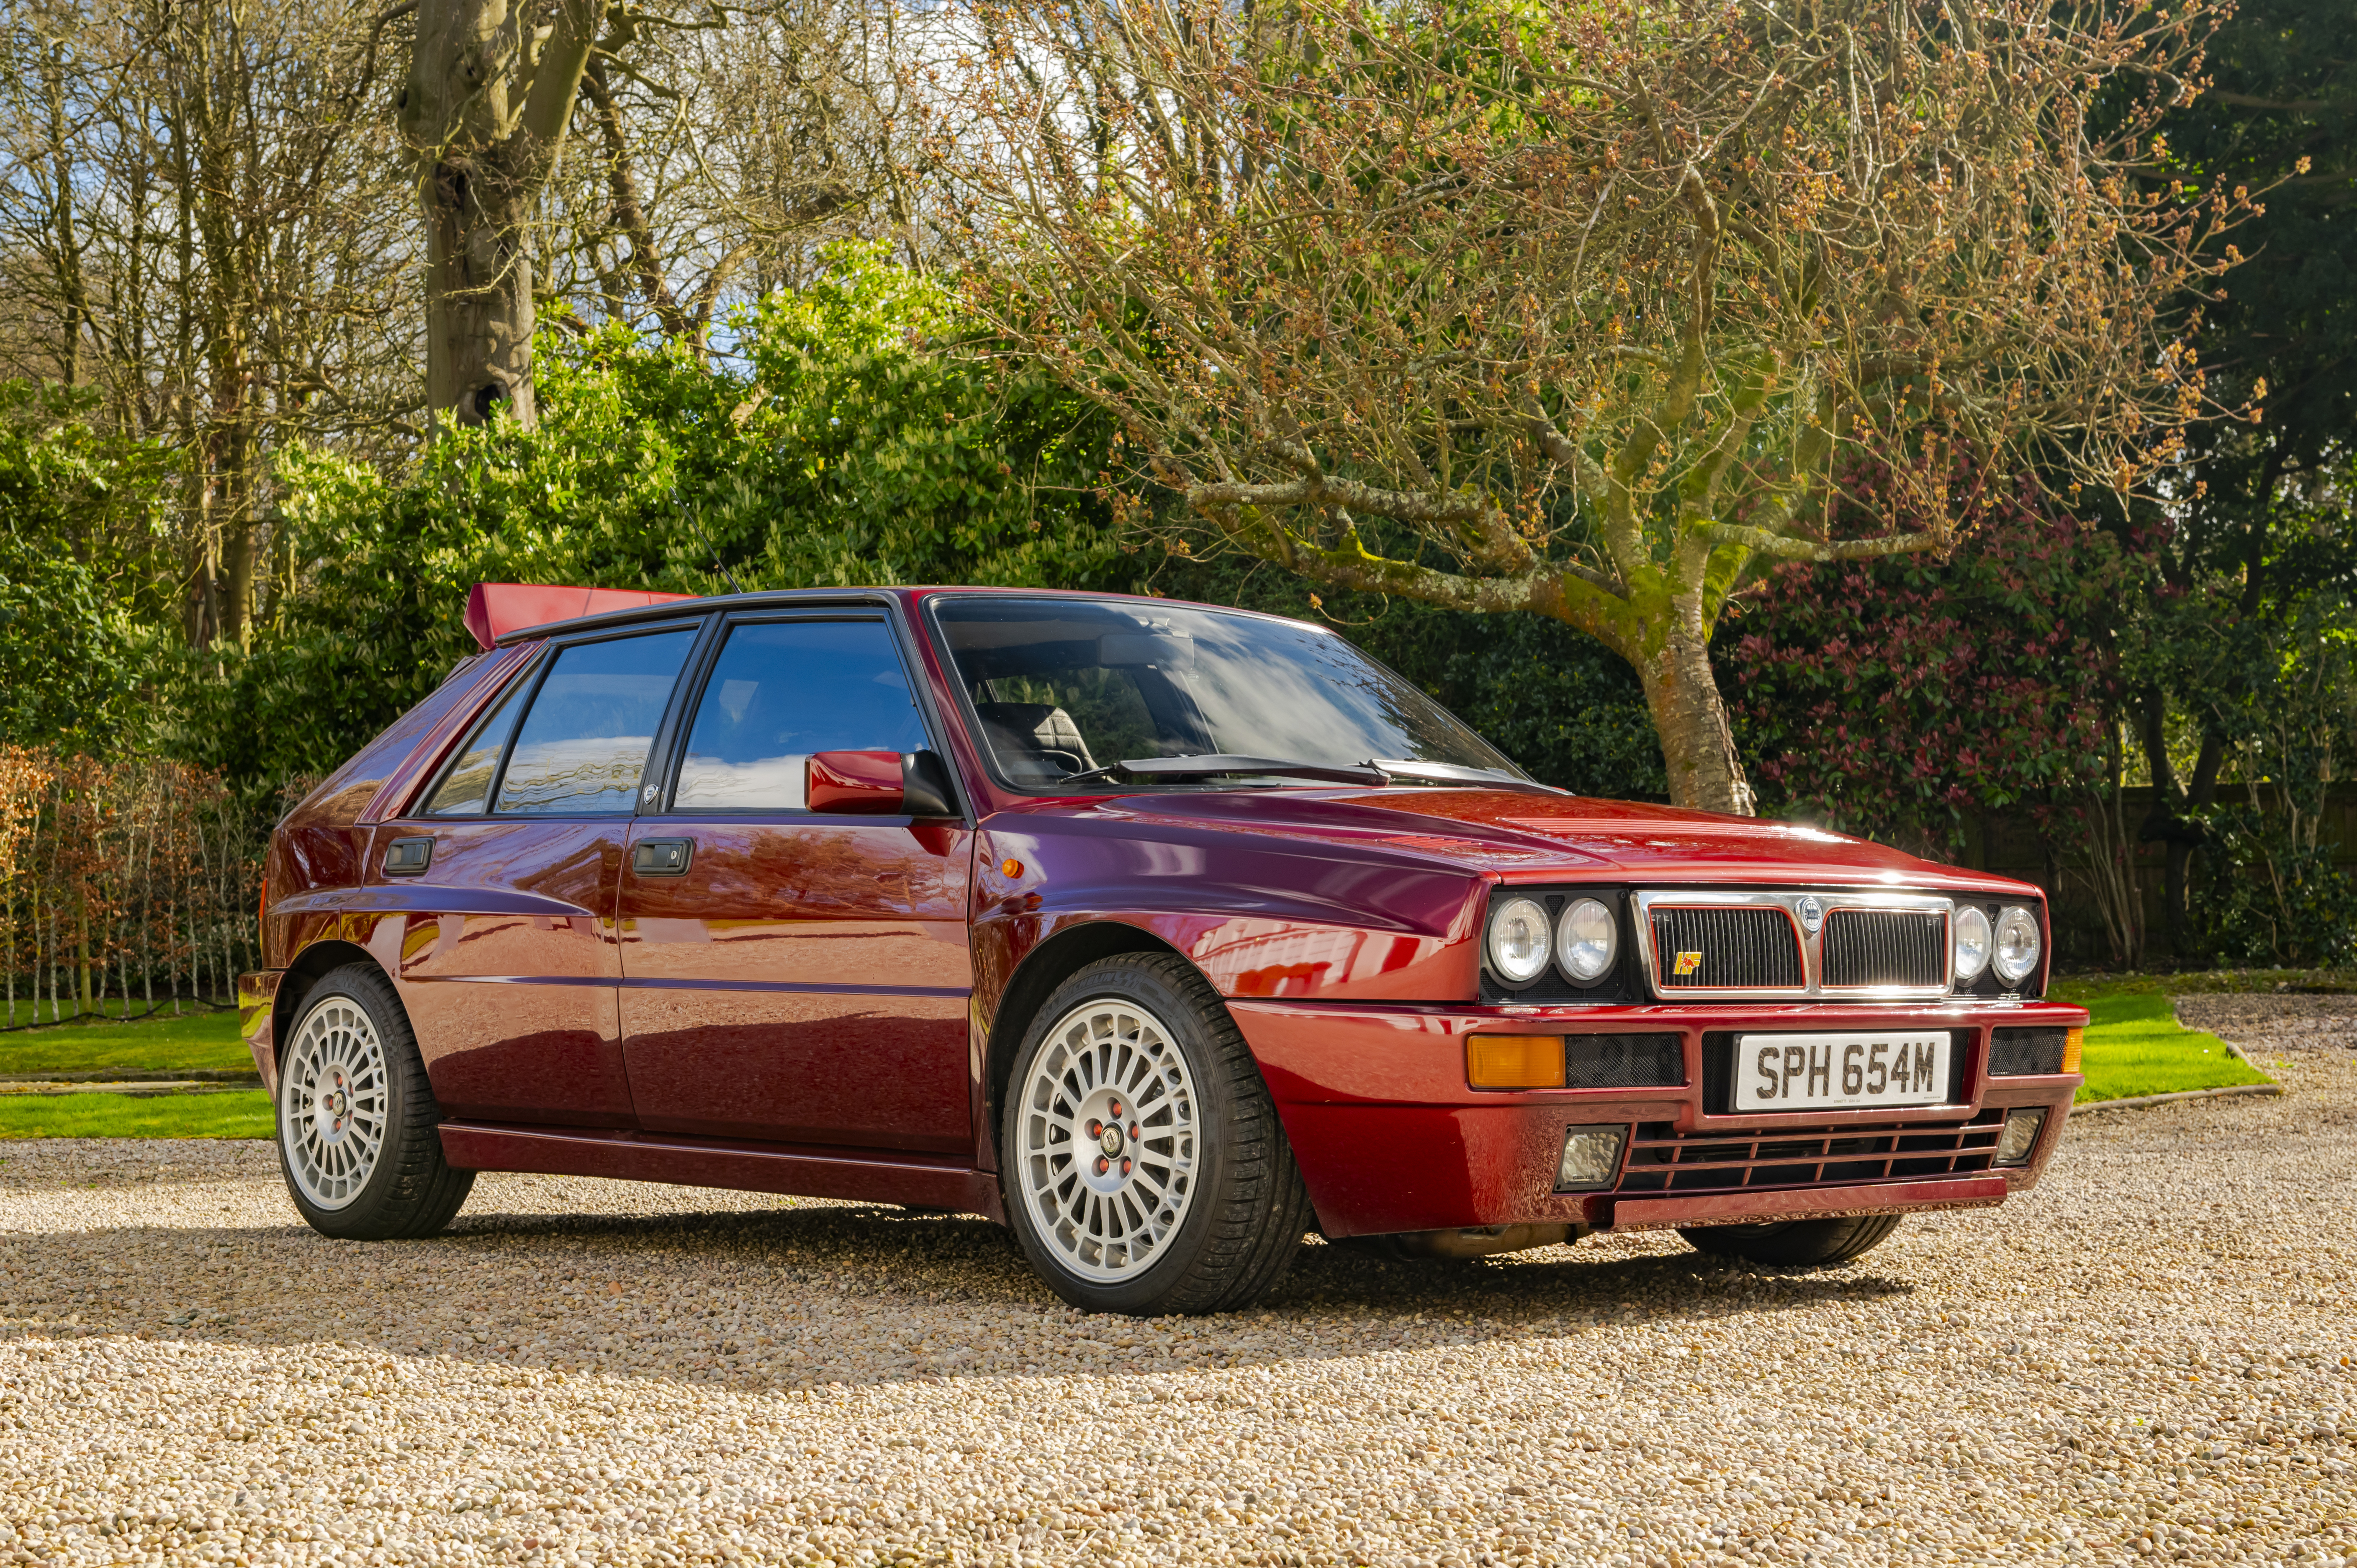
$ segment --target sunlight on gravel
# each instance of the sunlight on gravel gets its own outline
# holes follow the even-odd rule
[[[2044,1187],[1995,1212],[1920,1217],[1857,1264],[1813,1274],[1707,1261],[1671,1235],[1598,1241],[1477,1265],[1390,1266],[1314,1244],[1265,1312],[1151,1323],[1074,1314],[1039,1286],[1003,1232],[967,1218],[583,1180],[486,1176],[449,1236],[380,1246],[320,1240],[296,1221],[264,1144],[71,1143],[0,1144],[0,1563],[1263,1562],[1271,1563],[2136,1562],[2357,1564],[2357,1052],[2328,1047],[2265,1058],[2289,1092],[2077,1119]]]

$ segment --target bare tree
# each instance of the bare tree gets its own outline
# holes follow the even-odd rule
[[[193,643],[241,639],[292,565],[270,521],[272,453],[289,438],[341,442],[361,457],[388,456],[408,439],[406,366],[414,335],[407,214],[367,60],[352,44],[371,13],[344,4],[296,5],[288,0],[14,0],[0,32],[0,259],[9,286],[0,310],[0,371],[92,388],[115,429],[169,441],[183,454],[188,481],[178,525],[187,633]]]
[[[686,23],[610,25],[585,71],[567,154],[551,181],[543,219],[550,292],[580,303],[588,314],[647,328],[702,350],[728,305],[800,282],[813,272],[818,247],[832,240],[877,237],[906,227],[900,180],[907,155],[894,62],[901,20],[893,0],[761,0]]]
[[[1738,813],[1753,808],[1706,652],[1713,627],[1742,585],[1769,564],[1945,550],[1953,539],[1953,476],[2036,467],[2111,487],[2132,487],[2179,450],[2179,430],[2206,409],[2201,376],[2165,312],[2216,270],[2201,245],[2238,210],[2239,196],[2148,184],[2154,118],[2190,94],[2212,11],[2201,0],[2169,13],[2040,0],[1620,0],[1570,9],[1311,3],[1297,8],[1019,0],[974,11],[976,48],[933,133],[957,161],[975,259],[973,297],[1012,337],[1120,417],[1140,464],[1185,498],[1177,543],[1210,539],[1327,585],[1567,620],[1614,648],[1640,674],[1680,803]],[[1863,460],[1880,465],[1916,525],[1846,539],[1829,529],[1844,473]]]

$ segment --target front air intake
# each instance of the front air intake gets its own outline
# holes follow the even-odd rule
[[[1822,986],[1826,989],[1922,988],[1944,986],[1948,977],[1948,918],[1944,911],[1835,908],[1827,912],[1824,931]]]
[[[1790,915],[1781,907],[1656,906],[1650,912],[1657,988],[1664,994],[1685,991],[1802,992],[1805,984],[1798,929]]]

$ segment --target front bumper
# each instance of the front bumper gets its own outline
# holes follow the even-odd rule
[[[1764,1221],[1911,1209],[1984,1207],[2034,1186],[2060,1137],[2080,1074],[1992,1077],[1986,1072],[1990,1032],[1996,1027],[2083,1027],[2084,1010],[2052,1003],[1706,1004],[1526,1007],[1323,1004],[1232,999],[1229,1005],[1268,1083],[1325,1234],[1330,1238],[1526,1225],[1571,1227],[1575,1232]],[[1718,1114],[1706,1107],[1705,1036],[1737,1030],[1824,1031],[1931,1027],[1954,1032],[1961,1058],[1947,1103],[1912,1108]],[[1553,1035],[1675,1032],[1682,1036],[1685,1082],[1682,1087],[1487,1091],[1467,1086],[1465,1036],[1472,1033]],[[1612,1181],[1592,1191],[1556,1192],[1556,1173],[1566,1128],[1618,1123],[1631,1130]],[[2027,1163],[1997,1169],[1990,1158],[2007,1111],[2049,1108]]]

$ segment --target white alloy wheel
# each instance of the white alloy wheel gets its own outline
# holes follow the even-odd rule
[[[1171,1031],[1151,1013],[1125,999],[1107,997],[1089,1001],[1064,1015],[1042,1038],[1017,1101],[1020,1188],[1040,1238],[1063,1269],[1095,1284],[1126,1283],[1159,1261],[1194,1201],[1199,1137],[1197,1089]]]
[[[322,1210],[339,1210],[353,1203],[376,1169],[388,1129],[389,1076],[385,1047],[369,1014],[350,996],[329,995],[307,1014],[281,1065],[279,1133],[289,1173],[304,1197]]]

